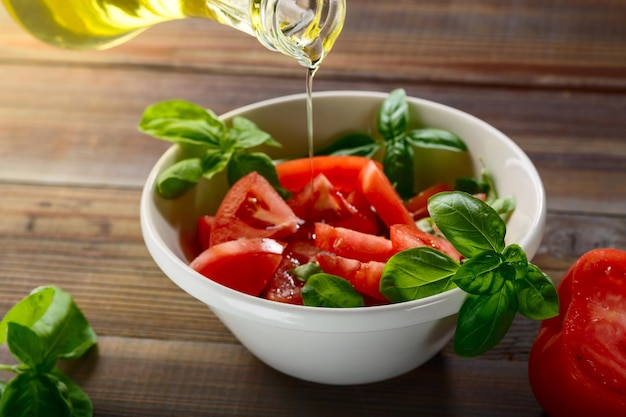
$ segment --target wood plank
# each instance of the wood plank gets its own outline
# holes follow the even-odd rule
[[[86,358],[66,363],[62,367],[92,398],[97,416],[228,416],[342,416],[351,415],[390,416],[418,415],[504,417],[539,415],[540,410],[534,399],[527,380],[526,362],[477,359],[463,359],[442,354],[411,373],[386,382],[359,386],[327,386],[300,381],[277,372],[262,364],[239,345],[108,337],[100,337],[98,345]],[[5,351],[0,358],[7,361]]]
[[[333,51],[323,65],[323,71],[335,77],[366,80],[373,79],[394,80],[404,83],[420,81],[466,83],[550,86],[620,90],[626,89],[626,79],[623,75],[626,69],[626,27],[623,23],[626,5],[622,0],[559,0],[518,2],[510,0],[457,1],[449,2],[430,0],[417,2],[405,1],[400,4],[370,0],[350,0],[345,27]],[[44,45],[28,36],[0,9],[0,60],[18,62],[25,61],[91,63],[101,65],[154,65],[163,67],[196,68],[208,73],[266,74],[300,77],[303,72],[291,59],[276,53],[268,53],[255,39],[227,27],[198,20],[179,21],[162,24],[144,33],[125,45],[100,53],[63,51]]]

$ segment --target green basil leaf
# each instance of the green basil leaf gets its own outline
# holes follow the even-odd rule
[[[67,395],[67,388],[64,384],[60,384],[55,378],[51,378],[46,374],[38,374],[30,372],[25,372],[18,375],[7,383],[0,401],[0,417],[72,417],[72,406]]]
[[[156,182],[156,189],[159,195],[169,199],[178,197],[188,190],[195,186],[204,173],[203,161],[199,158],[188,158],[180,161],[170,166],[160,173]]]
[[[515,278],[525,277],[527,273],[528,267],[528,260],[525,252],[519,245],[515,244],[511,244],[505,248],[502,254],[503,259],[505,263],[510,264],[515,270]]]
[[[66,375],[57,368],[55,368],[48,375],[51,379],[55,378],[66,387],[67,396],[72,406],[72,417],[92,417],[93,413],[93,405],[91,400],[87,394],[75,383]]]
[[[299,281],[306,282],[312,276],[323,272],[321,268],[318,263],[314,262],[309,262],[298,266],[288,271],[295,276]]]
[[[42,373],[47,372],[53,368],[57,360],[56,356],[51,356],[47,346],[37,334],[28,327],[19,324],[14,322],[9,322],[7,329],[7,345],[12,354],[22,363]]]
[[[386,145],[386,151],[382,161],[384,172],[390,181],[395,187],[401,198],[406,199],[414,195],[414,171],[413,148],[401,138],[396,140],[388,141]]]
[[[257,153],[242,153],[234,155],[229,162],[227,169],[227,176],[230,187],[241,178],[253,171],[259,172],[284,198],[289,194],[280,184],[275,167],[272,160],[264,153],[259,152]]]
[[[373,157],[375,153],[379,150],[382,145],[382,143],[374,139],[369,135],[362,133],[350,133],[340,138],[327,147],[321,149],[315,152],[318,155],[355,155],[369,157]]]
[[[29,328],[41,338],[47,351],[46,357],[54,357],[62,359],[73,359],[81,356],[92,346],[96,343],[96,336],[86,319],[69,294],[54,286],[37,288],[8,311],[0,324],[0,343],[5,342],[8,331],[8,324],[12,322]]]
[[[494,199],[494,200],[488,204],[502,217],[502,216],[506,217],[513,212],[516,206],[516,200],[514,196],[510,196],[508,197],[503,197]]]
[[[320,273],[310,277],[302,289],[302,294],[304,305],[308,306],[323,307],[342,308],[361,307],[365,305],[362,295],[356,291],[348,281],[342,278],[332,275],[324,273]]]
[[[489,184],[477,178],[471,177],[458,177],[455,181],[455,185],[454,189],[457,191],[463,191],[469,194],[475,195],[476,194],[483,193],[487,194],[489,191]]]
[[[464,141],[454,134],[445,130],[433,128],[421,128],[408,131],[405,136],[408,142],[417,147],[443,149],[452,151],[463,152],[467,152],[467,146]]]
[[[225,170],[233,156],[233,150],[208,149],[205,153],[202,159],[202,177],[209,179],[213,178],[217,174]]]
[[[258,128],[257,125],[248,119],[241,117],[234,117],[232,123],[232,127],[228,132],[234,142],[236,147],[240,149],[246,149],[262,145],[266,145],[276,147],[281,147],[280,143],[274,140],[270,134]]]
[[[422,298],[449,290],[456,287],[452,279],[459,266],[457,262],[441,252],[429,247],[420,247],[403,251],[396,254],[387,261],[382,274],[380,284],[380,292],[388,299],[393,302],[402,302]]]
[[[538,320],[543,320],[557,316],[559,312],[559,299],[557,291],[550,278],[537,267],[532,264],[528,264],[528,271],[526,275],[514,281],[519,307],[518,307],[521,314],[531,319]]]
[[[477,295],[490,295],[500,291],[506,279],[501,274],[502,257],[497,253],[492,251],[486,251],[469,259],[462,264],[454,276],[454,282],[467,293]]]
[[[168,100],[147,107],[139,124],[139,130],[156,138],[180,144],[208,145],[219,146],[220,139],[226,128],[225,124],[211,111],[192,103],[182,100]]]
[[[506,226],[503,220],[494,210],[481,200],[463,192],[454,191],[438,193],[429,199],[428,210],[434,222],[442,233],[463,256],[470,258],[486,251],[502,252],[505,246],[504,238],[506,231]]]
[[[406,99],[406,92],[402,89],[396,89],[389,94],[383,102],[378,113],[377,124],[377,128],[382,137],[387,141],[391,141],[400,137],[404,134],[407,128],[409,115],[408,106]]]
[[[500,291],[490,295],[468,295],[460,309],[457,324],[454,340],[454,350],[459,356],[466,357],[479,356],[497,345],[508,331],[513,321],[517,308],[517,299],[512,281],[506,281]]]

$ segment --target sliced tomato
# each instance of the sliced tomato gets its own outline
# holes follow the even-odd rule
[[[379,166],[370,161],[364,166],[359,174],[356,184],[357,189],[373,207],[384,223],[389,227],[395,224],[403,224],[415,226],[413,218],[405,206],[402,200],[389,180]]]
[[[372,261],[386,262],[393,253],[392,241],[381,236],[372,235],[341,227],[336,227],[322,223],[315,223],[315,244],[320,250],[331,252],[343,257],[354,259],[365,262]]]
[[[542,322],[538,335],[533,345],[529,359],[529,381],[534,394],[542,408],[552,417],[583,417],[590,416],[617,417],[626,416],[626,251],[614,249],[594,249],[581,256],[568,271],[558,287],[560,307],[558,316]]]
[[[275,238],[280,239],[293,234],[297,231],[301,221],[265,178],[256,172],[252,172],[235,183],[229,190],[218,208],[211,232],[210,246],[240,238]]]
[[[341,277],[349,281],[356,290],[363,294],[376,300],[387,302],[389,301],[381,294],[379,289],[381,276],[386,263],[375,261],[363,262],[353,259],[343,257],[327,252],[321,252],[317,255],[317,259],[322,270],[327,273]]]
[[[405,202],[406,209],[412,214],[414,221],[424,217],[428,217],[428,199],[439,192],[452,191],[452,187],[445,183],[437,183],[425,189]]]
[[[367,202],[363,198],[359,198],[352,193],[346,197],[343,192],[334,187],[324,174],[319,174],[301,191],[293,195],[287,202],[297,216],[305,221],[300,236],[312,235],[315,222],[322,222],[334,225],[344,226],[368,233],[375,233],[379,227],[376,215]]]
[[[361,169],[372,160],[366,157],[356,156],[316,156],[312,158],[303,158],[282,162],[276,165],[276,169],[279,180],[283,187],[292,192],[299,192],[315,177],[320,174],[324,174],[337,189],[345,191],[350,191],[354,189],[354,185]]]
[[[262,238],[244,238],[216,244],[204,251],[190,263],[190,267],[208,278],[223,285],[250,295],[258,296],[265,287],[276,271],[283,258],[284,245],[272,239]]]
[[[283,253],[283,259],[281,263],[263,291],[261,297],[274,301],[292,304],[303,305],[301,293],[304,282],[297,279],[291,271],[295,268],[315,260],[315,256],[319,251],[315,246],[312,241],[294,241],[289,242]]]
[[[444,253],[456,261],[460,261],[462,256],[453,246],[450,242],[443,238],[423,231],[416,227],[398,224],[390,227],[390,238],[393,247],[394,253],[411,248],[426,246],[436,249]]]
[[[215,220],[215,216],[207,215],[203,215],[198,219],[197,224],[197,243],[201,253],[203,251],[210,247],[210,237],[212,228]]]

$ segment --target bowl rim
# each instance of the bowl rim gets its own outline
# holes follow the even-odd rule
[[[163,166],[177,151],[177,145],[172,145],[161,156],[152,168],[142,190],[140,205],[140,223],[145,243],[154,261],[173,282],[190,295],[208,305],[218,316],[223,313],[275,326],[301,330],[305,324],[307,330],[328,333],[346,333],[384,331],[394,328],[407,327],[456,314],[466,295],[461,289],[457,288],[425,298],[406,302],[356,308],[342,309],[285,304],[242,293],[219,284],[192,270],[186,262],[173,253],[153,227],[157,210],[151,203],[154,193],[156,179]],[[514,141],[490,124],[470,114],[447,105],[424,99],[407,96],[407,100],[413,104],[453,114],[477,124],[501,138],[530,169],[529,174],[536,189],[539,214],[528,228],[542,227],[545,220],[545,193],[542,182],[532,161]],[[263,107],[307,99],[307,93],[300,93],[263,100],[243,106],[220,115],[223,120]],[[312,99],[340,97],[386,98],[388,93],[372,91],[335,90],[312,93]],[[527,233],[519,244],[524,248],[531,236]],[[433,310],[437,311],[415,314],[415,310]],[[328,317],[332,318],[332,328],[328,324]]]

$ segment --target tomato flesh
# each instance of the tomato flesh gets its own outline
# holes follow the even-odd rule
[[[423,231],[416,227],[399,224],[390,227],[390,237],[394,252],[398,252],[412,248],[426,246],[441,251],[457,262],[462,258],[461,254],[445,239]]]
[[[595,249],[583,255],[569,270],[559,285],[560,311],[559,316],[542,322],[538,335],[533,345],[529,361],[529,380],[535,396],[542,407],[551,417],[579,417],[595,415],[606,417],[624,416],[626,412],[626,251],[614,249]]]
[[[228,287],[253,296],[259,295],[275,272],[283,258],[284,245],[272,239],[262,238],[241,238],[243,239],[232,240],[215,245],[204,251],[189,264],[191,268],[214,281]]]
[[[434,195],[441,192],[452,191],[452,187],[444,183],[437,183],[425,189],[405,202],[405,205],[407,209],[411,214],[414,220],[417,220],[429,216],[427,205],[428,205],[428,199]]]
[[[242,238],[284,238],[295,233],[298,229],[301,220],[297,217],[278,193],[265,178],[256,172],[252,172],[235,183],[229,190],[218,208],[211,231],[210,240],[211,246],[231,240]]]
[[[387,177],[379,166],[370,161],[364,166],[359,174],[356,185],[358,190],[368,201],[373,207],[384,223],[389,227],[395,224],[404,224],[416,227],[413,218],[404,205],[402,200]]]
[[[340,227],[334,227],[330,225],[322,223],[315,223],[315,244],[321,250],[331,252],[343,257],[354,259],[362,262],[373,261],[386,262],[393,253],[393,246],[390,240],[380,236],[364,233],[349,229]]]

